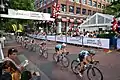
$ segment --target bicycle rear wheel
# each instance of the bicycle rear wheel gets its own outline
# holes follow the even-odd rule
[[[67,68],[69,66],[70,62],[68,57],[66,56],[62,57],[62,58],[61,62],[64,67]]]
[[[71,67],[72,71],[74,74],[78,74],[78,71],[75,70],[77,69],[79,62],[77,60],[73,60],[71,64]]]
[[[89,68],[87,71],[87,76],[89,80],[103,80],[103,76],[101,71],[96,67],[91,67],[93,68]],[[100,76],[97,76],[98,75]]]
[[[42,56],[43,54],[43,52],[41,48],[39,48],[39,56]]]
[[[46,49],[43,53],[43,55],[47,60],[48,56],[48,51]]]

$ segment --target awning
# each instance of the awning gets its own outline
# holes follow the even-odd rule
[[[65,22],[69,21],[65,18],[62,18],[63,23],[64,22]]]
[[[74,19],[70,19],[70,22],[73,23],[74,21]]]

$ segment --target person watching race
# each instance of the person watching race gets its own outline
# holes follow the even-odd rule
[[[95,52],[94,50],[84,50],[80,51],[80,52],[78,56],[78,61],[80,61],[80,65],[81,63],[80,68],[79,75],[82,77],[84,70],[83,71],[84,66],[85,66],[90,63],[94,62],[94,58]]]

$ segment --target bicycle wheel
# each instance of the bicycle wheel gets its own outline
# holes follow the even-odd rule
[[[93,68],[89,68],[87,71],[87,76],[89,80],[103,80],[103,76],[101,71],[96,67],[91,67]],[[100,76],[97,76],[98,75]]]
[[[48,56],[48,51],[46,49],[43,53],[43,55],[47,60]]]
[[[64,67],[67,68],[68,67],[70,62],[67,56],[66,56],[62,57],[62,58],[61,62]]]
[[[41,48],[39,48],[39,56],[42,56],[43,54],[43,52]]]
[[[54,53],[53,55],[53,59],[56,63],[58,58],[56,53]]]
[[[36,45],[33,45],[33,47],[32,51],[34,51],[35,53],[36,49]]]
[[[71,64],[71,68],[73,73],[76,74],[79,72],[77,71],[76,71],[78,64],[80,65],[78,61],[77,60],[73,60]]]

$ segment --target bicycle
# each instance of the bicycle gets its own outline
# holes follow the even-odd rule
[[[63,67],[67,68],[69,66],[70,62],[68,57],[66,56],[70,53],[68,52],[64,53],[66,52],[61,53],[63,54],[57,55],[57,53],[54,53],[53,56],[53,60],[57,63],[58,63],[57,59],[58,60],[59,57],[59,63],[60,61],[62,63]]]
[[[45,59],[49,58],[48,57],[48,49],[47,49],[45,45],[45,47],[39,46],[39,56],[44,56]]]
[[[102,73],[96,66],[99,62],[100,61],[96,61],[92,62],[86,65],[86,67],[84,64],[83,72],[87,70],[87,77],[89,80],[93,80],[90,76],[91,73],[93,77],[94,75],[94,78],[97,74],[96,75],[95,70],[98,71],[99,75],[100,73],[100,78],[98,79],[94,79],[97,80],[103,80],[103,76]],[[71,68],[74,74],[76,74],[76,75],[80,73],[80,66],[81,64],[79,60],[73,60],[71,64]],[[75,65],[73,65],[74,63],[78,63]],[[74,67],[73,68],[73,66],[74,66]],[[93,72],[90,72],[91,71]]]

